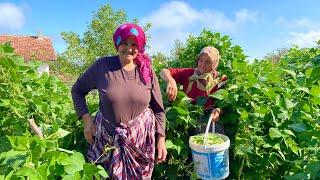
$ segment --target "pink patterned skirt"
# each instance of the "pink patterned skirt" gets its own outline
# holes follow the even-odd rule
[[[103,165],[108,172],[111,179],[151,179],[152,172],[154,167],[155,149],[155,117],[151,109],[147,108],[140,115],[129,121],[128,125],[122,124],[115,128],[115,132],[113,136],[109,136],[104,126],[108,125],[113,126],[108,120],[104,118],[100,112],[98,112],[94,120],[94,124],[96,125],[95,139],[94,144],[90,145],[88,149],[87,156],[90,162]]]

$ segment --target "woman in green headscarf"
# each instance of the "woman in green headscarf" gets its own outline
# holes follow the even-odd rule
[[[177,93],[177,83],[183,85],[183,90],[189,98],[190,97],[195,102],[196,98],[202,96],[207,97],[211,94],[218,90],[222,84],[226,83],[227,78],[224,74],[221,78],[216,70],[218,66],[220,57],[219,52],[217,49],[211,46],[207,46],[202,49],[198,55],[197,64],[197,68],[175,68],[163,69],[160,74],[161,78],[167,82],[167,89],[166,91],[169,101],[174,101],[176,97]],[[205,111],[210,113],[205,113],[211,115],[214,121],[218,122],[220,116],[223,111],[219,108],[214,108],[214,100],[211,98],[207,98],[207,101],[204,106]],[[216,123],[215,130],[218,133],[224,134],[223,126],[219,123]]]

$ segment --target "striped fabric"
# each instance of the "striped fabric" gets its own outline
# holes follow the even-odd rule
[[[107,134],[105,128],[106,125],[112,125],[103,117],[100,112],[98,112],[94,121],[96,128],[95,140],[94,144],[89,146],[87,156],[90,162],[95,162],[103,165],[108,172],[111,179],[151,179],[152,172],[154,167],[155,149],[155,118],[151,109],[147,108],[137,117],[129,121],[129,125],[122,124],[118,127],[115,127],[115,132],[113,137]],[[106,146],[114,148],[103,155]]]

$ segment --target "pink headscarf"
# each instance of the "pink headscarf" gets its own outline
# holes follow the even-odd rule
[[[136,37],[135,38],[136,42],[138,46],[138,52],[139,52],[135,60],[136,63],[139,69],[139,72],[145,84],[151,82],[152,75],[151,68],[151,62],[150,58],[147,54],[143,53],[145,52],[146,39],[145,34],[142,28],[135,24],[130,23],[126,23],[119,26],[115,32],[113,36],[113,40],[116,48],[118,51],[118,48],[121,42],[130,36]]]

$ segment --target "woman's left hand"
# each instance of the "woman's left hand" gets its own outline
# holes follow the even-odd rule
[[[218,122],[219,120],[220,112],[221,112],[220,108],[214,108],[211,113],[212,118],[213,122]]]
[[[164,137],[159,134],[158,133],[157,142],[157,152],[156,163],[160,163],[165,161],[166,160],[167,152],[165,142],[165,137]]]

